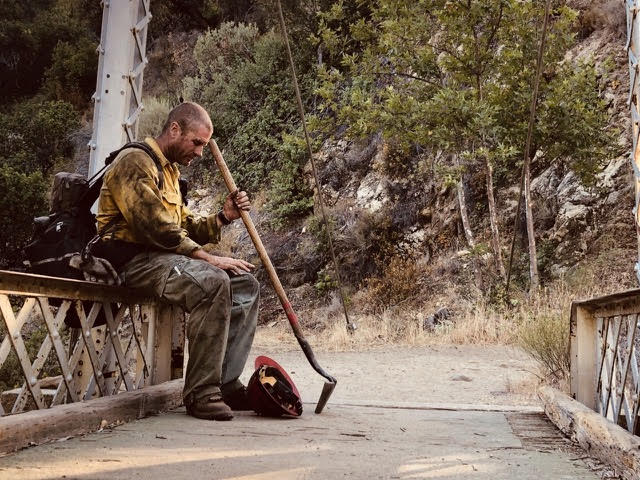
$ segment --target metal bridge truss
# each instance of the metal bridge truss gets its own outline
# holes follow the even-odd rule
[[[109,287],[95,283],[0,271],[0,371],[6,363],[14,365],[16,361],[24,379],[21,386],[10,385],[6,391],[0,393],[0,415],[50,407],[60,404],[107,396],[182,377],[184,333],[184,315],[177,309],[122,287]],[[65,316],[74,309],[81,328],[68,328],[64,322]],[[97,319],[102,319],[103,325],[94,327]]]
[[[144,107],[142,100],[143,72],[148,61],[145,51],[148,25],[152,17],[149,5],[151,0],[103,0],[103,14],[100,46],[98,47],[99,59],[96,91],[92,97],[94,101],[93,134],[89,144],[90,152],[89,177],[101,169],[108,154],[126,142],[135,140],[137,136],[138,119]]]
[[[597,396],[597,409],[604,416],[635,434],[639,432],[638,412],[640,408],[640,373],[638,365],[640,339],[637,335],[639,314],[635,313],[627,315],[617,315],[597,318],[598,339],[598,359]]]

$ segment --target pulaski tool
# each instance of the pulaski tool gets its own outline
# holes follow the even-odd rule
[[[297,316],[291,305],[264,246],[248,212],[240,210],[241,217],[265,268],[287,317],[295,336],[307,359],[316,372],[326,379],[323,389],[315,409],[316,414],[320,414],[336,386],[337,380],[323,369],[318,363],[310,345],[302,333]],[[218,147],[214,139],[210,139],[209,146],[229,192],[235,192],[237,187]]]

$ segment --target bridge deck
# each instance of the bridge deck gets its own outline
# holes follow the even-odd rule
[[[516,351],[495,347],[434,347],[343,353],[320,354],[321,363],[338,378],[338,385],[326,410],[320,415],[313,414],[313,404],[305,403],[305,412],[300,419],[264,419],[248,413],[239,414],[232,422],[207,422],[186,417],[182,409],[70,440],[32,448],[0,459],[0,478],[38,479],[63,477],[88,479],[171,478],[260,479],[406,478],[533,479],[543,478],[592,479],[601,478],[587,468],[584,455],[563,438],[546,419],[533,399],[513,392],[524,379],[530,362]],[[271,355],[290,371],[306,401],[316,402],[323,380],[312,372],[298,351]]]

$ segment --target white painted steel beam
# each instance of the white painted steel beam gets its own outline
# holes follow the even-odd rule
[[[127,141],[135,140],[139,115],[143,108],[141,97],[144,67],[148,62],[145,51],[148,25],[151,18],[148,0],[104,0],[101,39],[98,49],[99,61],[96,91],[93,96],[94,103],[93,134],[89,145],[90,151],[89,178],[104,166],[104,161],[110,152],[118,148]]]

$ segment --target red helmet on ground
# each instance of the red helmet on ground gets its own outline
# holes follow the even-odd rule
[[[293,381],[282,367],[270,357],[260,356],[255,359],[255,371],[249,380],[247,388],[250,405],[256,413],[266,416],[277,417],[284,415],[299,417],[303,410],[300,395]]]

